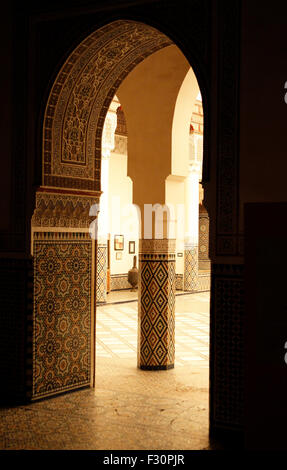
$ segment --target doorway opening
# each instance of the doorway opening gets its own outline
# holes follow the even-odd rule
[[[71,53],[59,73],[51,90],[44,117],[42,183],[36,194],[36,207],[32,221],[32,246],[35,280],[34,284],[33,379],[32,400],[93,385],[99,390],[105,379],[98,372],[95,356],[95,342],[99,337],[101,324],[95,320],[100,308],[111,311],[111,302],[96,309],[96,302],[103,302],[121,286],[127,286],[126,272],[133,258],[137,256],[140,292],[136,348],[134,340],[129,342],[135,355],[135,364],[131,387],[152,391],[158,382],[158,395],[162,396],[160,381],[164,377],[167,394],[177,391],[193,393],[194,386],[177,379],[177,371],[185,369],[186,359],[178,357],[178,368],[174,351],[177,305],[183,304],[177,318],[182,321],[182,333],[186,328],[185,310],[193,309],[193,296],[198,295],[197,301],[201,306],[205,301],[203,290],[209,286],[207,247],[208,220],[200,190],[203,144],[203,111],[196,77],[184,55],[168,37],[152,27],[135,21],[121,20],[109,24],[92,33]],[[133,199],[128,201],[129,210],[135,212],[127,236],[115,223],[118,216],[117,203],[111,205],[103,188],[104,180],[116,190],[120,177],[126,180],[120,187],[120,192]],[[199,316],[192,318],[193,326],[205,337],[208,330],[207,311],[201,327]],[[122,331],[134,330],[134,314],[132,310],[126,316]],[[202,351],[204,341],[199,339],[193,349],[199,361],[204,359]],[[115,171],[109,179],[109,159],[113,151]],[[113,231],[105,225],[112,211]],[[208,411],[204,405],[206,422],[206,440],[208,436]],[[107,368],[117,374],[117,366],[111,362]],[[200,375],[194,366],[190,373],[195,378]],[[190,297],[190,307],[185,307],[185,295]],[[181,342],[184,349],[189,340]],[[175,366],[174,371],[162,372]],[[176,289],[184,296],[176,296]],[[176,407],[173,411],[178,423]]]
[[[107,147],[107,142],[111,136],[109,122],[113,121],[112,113],[118,122],[114,124],[114,143],[110,146],[109,163],[109,175],[102,178],[102,190],[106,189],[109,201],[109,210],[103,210],[106,205],[106,198],[100,201],[100,213],[98,219],[98,230],[102,235],[104,223],[109,229],[104,238],[110,242],[109,256],[111,260],[107,264],[107,274],[101,273],[105,280],[106,291],[98,290],[96,350],[96,383],[101,391],[110,394],[115,388],[119,391],[116,400],[117,412],[120,416],[127,412],[126,395],[131,389],[134,398],[128,397],[140,415],[139,403],[146,399],[146,389],[153,390],[154,396],[158,394],[172,396],[167,411],[164,407],[154,408],[153,413],[158,415],[159,423],[168,415],[172,417],[173,429],[177,433],[179,422],[181,427],[189,427],[186,420],[179,421],[173,406],[173,399],[177,396],[178,402],[184,397],[183,401],[187,407],[192,403],[197,405],[197,411],[202,410],[195,418],[208,436],[208,388],[209,366],[209,311],[210,265],[208,250],[209,219],[203,203],[203,191],[200,183],[202,170],[203,148],[203,108],[200,92],[195,99],[194,108],[190,112],[190,122],[188,140],[189,152],[188,165],[190,170],[186,178],[170,178],[166,185],[166,190],[169,195],[169,204],[177,207],[174,213],[177,224],[184,223],[183,215],[187,215],[186,226],[187,234],[179,232],[176,239],[175,326],[175,373],[168,377],[165,372],[147,373],[136,369],[137,359],[138,303],[142,301],[141,293],[129,283],[128,270],[132,268],[134,256],[139,257],[139,246],[137,242],[139,236],[138,212],[133,209],[133,181],[128,177],[129,139],[128,126],[125,118],[124,107],[116,95],[113,100],[106,117],[102,140],[103,147]],[[137,421],[134,416],[129,422],[127,413],[127,426],[141,425],[141,419]],[[101,210],[109,215],[109,221],[101,217]],[[191,235],[193,243],[192,248],[195,252],[190,250]],[[102,287],[102,278],[97,284]],[[141,132],[145,134],[145,129],[141,127]],[[107,152],[103,150],[105,161]],[[192,204],[187,203],[192,197]]]

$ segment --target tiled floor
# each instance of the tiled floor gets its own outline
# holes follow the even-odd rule
[[[97,308],[97,339],[96,388],[84,390],[33,403],[27,406],[0,409],[0,449],[95,449],[113,450],[170,449],[211,449],[208,434],[208,347],[209,327],[208,323],[209,293],[176,296],[176,367],[168,371],[143,371],[136,368],[137,311],[135,303],[102,306]]]
[[[137,293],[127,291],[125,292],[112,292],[108,297],[109,305],[98,306],[97,311],[97,357],[99,361],[102,357],[109,358],[134,359],[136,362],[137,340],[137,302],[132,300],[137,298]],[[189,364],[190,361],[194,362],[204,368],[208,368],[209,348],[209,293],[177,295],[176,300],[176,355],[175,366],[183,366]],[[125,298],[131,302],[120,304],[110,304],[110,302],[122,301]]]

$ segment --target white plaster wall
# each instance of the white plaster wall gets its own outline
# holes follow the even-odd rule
[[[133,265],[133,254],[129,254],[129,241],[136,241],[136,255],[138,255],[138,220],[136,212],[132,205],[132,193],[133,187],[131,179],[127,175],[127,155],[120,154],[112,152],[110,157],[109,174],[109,206],[110,228],[111,241],[110,244],[110,269],[111,274],[126,274]],[[116,260],[116,255],[117,251],[114,250],[114,235],[124,235],[124,249],[122,252],[122,260]],[[137,265],[138,267],[138,258]]]
[[[184,208],[185,200],[185,193],[184,178],[169,176],[166,180],[166,202],[172,209],[170,213],[172,218],[174,217],[175,220],[173,229],[175,233],[171,234],[171,238],[176,238],[176,274],[184,274],[184,222],[185,206]],[[182,253],[181,257],[178,256],[178,253]]]

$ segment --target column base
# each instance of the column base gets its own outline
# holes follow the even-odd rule
[[[154,366],[144,365],[140,365],[140,367],[138,367],[142,370],[169,370],[174,368],[174,364],[169,364],[167,365],[160,365]]]

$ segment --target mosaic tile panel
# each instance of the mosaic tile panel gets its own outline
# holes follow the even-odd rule
[[[176,274],[176,290],[184,290],[184,283],[183,274]]]
[[[198,261],[199,269],[210,269],[209,248],[209,218],[207,213],[200,213],[199,216],[199,238],[198,257]]]
[[[126,20],[119,20],[105,26],[94,32],[81,42],[70,55],[57,76],[49,97],[44,117],[43,148],[43,185],[64,188],[73,188],[89,190],[100,190],[101,143],[102,131],[106,112],[113,97],[120,84],[132,69],[145,58],[158,50],[171,44],[171,40],[157,30],[144,24]]]
[[[33,325],[33,379],[32,400],[91,385],[91,300],[92,266],[92,243],[88,233],[60,233],[38,232],[34,234],[34,302]]]
[[[198,246],[186,245],[184,253],[184,290],[190,292],[197,291],[198,285]]]
[[[139,255],[140,288],[139,291],[139,330],[140,334],[139,343],[139,366],[143,369],[167,369],[174,366],[175,346],[175,250],[175,244],[174,240],[154,240],[140,240]]]
[[[131,285],[128,281],[128,274],[119,274],[117,275],[111,275],[111,281],[110,279],[111,285],[111,291],[120,290],[131,289]]]
[[[100,303],[106,302],[107,288],[107,245],[101,245],[97,245],[96,268],[96,301]]]
[[[211,276],[210,272],[204,273],[200,273],[199,271],[198,278],[198,284],[197,288],[198,292],[201,292],[210,291],[211,281]]]

